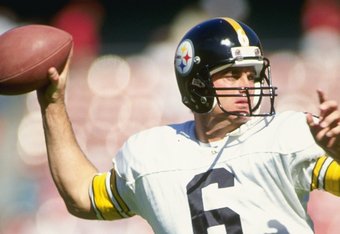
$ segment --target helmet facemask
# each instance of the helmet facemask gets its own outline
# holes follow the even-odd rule
[[[254,64],[254,58],[243,58],[245,62],[237,63],[235,61],[218,67],[217,69],[209,69],[208,67],[199,73],[197,77],[193,79],[192,86],[193,86],[191,90],[194,96],[199,96],[202,103],[207,103],[211,108],[210,112],[217,104],[223,112],[229,115],[244,116],[269,116],[275,114],[274,103],[275,96],[277,96],[276,91],[276,87],[271,86],[271,77],[269,60],[265,58],[257,59]],[[237,67],[246,66],[248,65],[254,65],[256,72],[255,83],[255,87],[214,87],[212,80],[212,75],[222,71],[231,67]],[[246,97],[248,105],[248,109],[244,112],[227,110],[223,105],[221,99],[231,97]],[[236,91],[238,92],[231,92]]]

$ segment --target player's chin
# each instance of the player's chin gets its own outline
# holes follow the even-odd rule
[[[236,119],[239,121],[237,122],[243,123],[247,122],[250,118],[250,117],[249,113],[245,113],[243,112],[239,114]]]
[[[231,110],[229,110],[229,112],[237,116],[244,117],[250,116],[250,111],[247,105],[247,107],[242,106],[244,107],[235,108]]]
[[[250,112],[248,111],[230,111],[230,116],[233,116],[234,121],[236,121],[240,123],[244,123],[248,121],[250,118]]]
[[[248,121],[251,117],[251,113],[249,109],[248,108],[246,109],[240,109],[232,110],[231,113],[235,116],[235,120],[236,118],[238,122],[242,122],[244,123]]]

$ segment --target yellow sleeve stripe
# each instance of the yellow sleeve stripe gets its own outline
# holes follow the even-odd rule
[[[323,156],[319,158],[316,163],[313,170],[312,177],[311,190],[318,189],[319,187],[319,177],[321,169],[323,165],[327,158],[328,157]]]
[[[122,217],[130,217],[133,215],[129,213],[128,214],[129,210],[126,205],[123,201],[123,200],[119,194],[117,189],[115,175],[114,171],[112,171],[107,173],[106,179],[105,184],[106,182],[106,188],[110,199],[116,209]],[[123,204],[123,208],[122,206]],[[125,210],[124,208],[125,206]]]
[[[111,173],[110,180],[110,188],[112,200],[116,201],[118,206],[121,208],[121,213],[124,214],[129,215],[127,216],[132,216],[132,215],[129,208],[122,198],[121,197],[118,191],[117,186],[116,179],[116,175],[115,173]]]
[[[340,165],[335,161],[333,161],[328,168],[325,178],[325,187],[324,189],[335,195],[340,196]]]
[[[117,188],[116,177],[114,171],[110,172],[103,174],[99,174],[94,177],[92,183],[90,190],[90,197],[92,204],[93,208],[95,211],[98,219],[110,220],[124,218],[133,216],[134,214],[129,208],[120,195]]]
[[[95,204],[94,199],[93,186],[91,185],[89,189],[89,194],[91,202],[92,207],[94,210],[97,217],[97,219],[102,220],[104,219],[102,215],[98,209],[97,208]]]
[[[118,213],[110,200],[108,192],[106,188],[106,181],[107,173],[103,174],[100,174],[95,176],[92,183],[92,193],[94,206],[95,210],[99,213],[102,218],[103,219],[107,220],[111,220],[116,219],[121,217]],[[98,213],[97,216],[99,216]]]
[[[317,161],[313,170],[312,177],[311,190],[315,189],[319,189],[327,191],[335,195],[340,196],[340,165],[334,160],[330,157],[325,156],[321,156]]]

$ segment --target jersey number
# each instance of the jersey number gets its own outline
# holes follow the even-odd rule
[[[227,207],[205,211],[203,203],[202,189],[214,183],[218,185],[218,188],[225,188],[234,186],[234,175],[225,169],[223,168],[218,168],[216,169],[212,169],[204,173],[196,175],[187,185],[187,192],[188,200],[190,208],[191,215],[194,234],[208,234],[208,228],[210,228],[219,225],[224,225],[225,229],[228,234],[243,234],[241,225],[240,216],[235,212]]]

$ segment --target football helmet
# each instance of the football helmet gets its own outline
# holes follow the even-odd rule
[[[272,86],[269,60],[263,56],[263,51],[261,43],[257,35],[249,26],[239,21],[229,18],[214,18],[205,21],[195,26],[186,33],[177,47],[174,61],[175,71],[177,82],[182,98],[182,102],[194,112],[199,113],[209,113],[217,103],[225,113],[234,115],[259,116],[266,116],[275,114],[274,105],[275,92],[277,88]],[[235,88],[229,87],[218,88],[214,87],[211,79],[212,75],[225,69],[239,66],[254,66],[255,70],[255,80],[256,82],[254,87],[239,87]],[[244,113],[229,111],[222,106],[220,100],[221,97],[236,96],[245,96],[246,94],[249,108],[249,113]],[[227,95],[229,94],[218,95],[216,90],[240,90],[239,94]],[[259,110],[265,97],[268,101],[267,108],[265,112]]]

